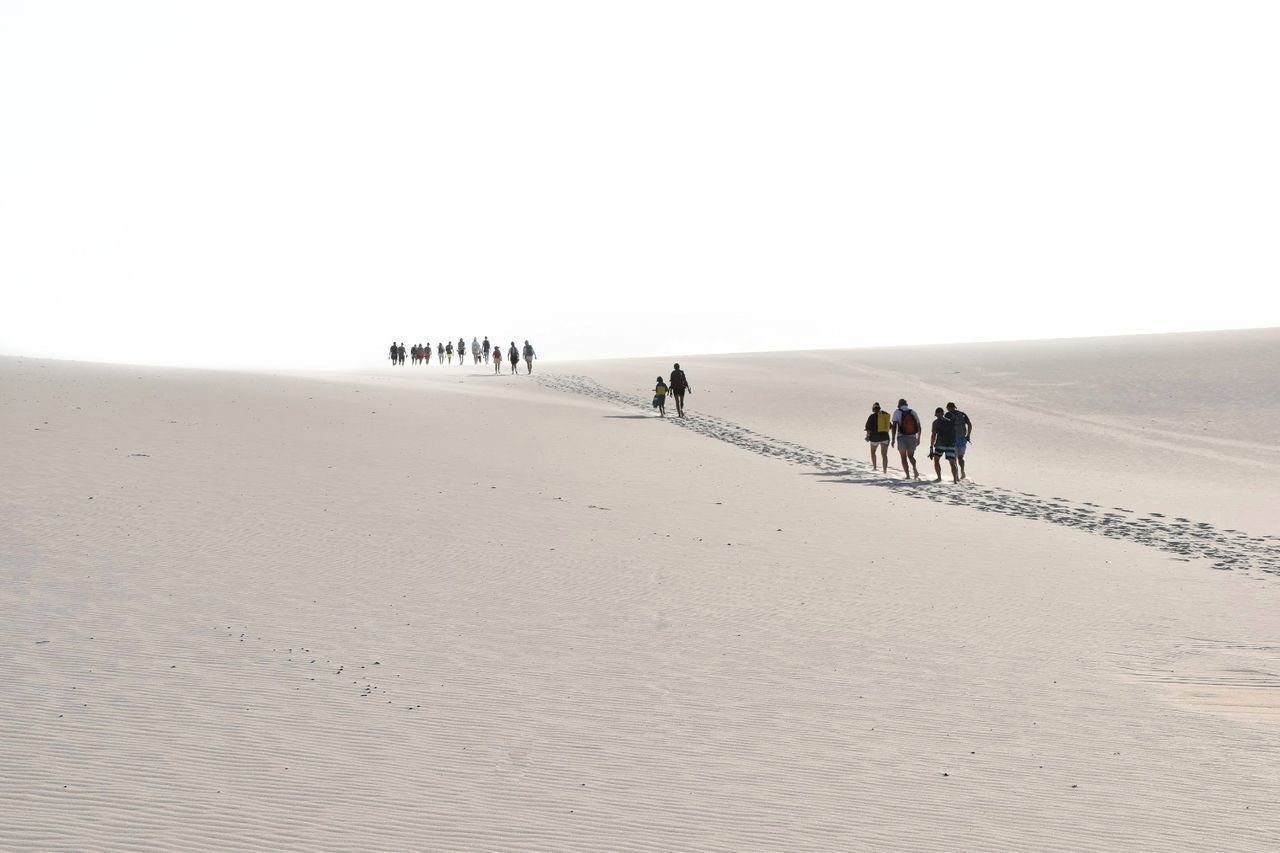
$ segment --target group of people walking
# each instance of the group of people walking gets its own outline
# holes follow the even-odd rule
[[[432,356],[432,347],[430,343],[413,345],[407,348],[403,342],[393,342],[390,347],[389,357],[393,365],[404,365],[408,356],[412,365],[429,364]],[[501,345],[492,345],[487,335],[482,342],[473,337],[470,347],[474,365],[493,363],[496,373],[501,373],[504,355]],[[521,349],[512,340],[505,354],[512,374],[518,373],[519,362],[522,355],[528,372],[532,374],[533,362],[537,357],[536,350],[527,339]],[[447,363],[451,365],[456,354],[459,366],[465,365],[467,347],[464,338],[459,338],[455,347],[453,342],[441,342],[436,345],[437,363],[442,366]]]
[[[888,447],[895,446],[899,453],[903,470],[907,479],[920,479],[915,454],[920,445],[923,432],[923,421],[915,410],[910,407],[905,399],[900,399],[892,413],[883,411],[878,401],[872,405],[872,411],[865,424],[865,439],[869,444],[873,469],[877,467],[877,447],[880,455],[879,467],[887,474],[888,466]],[[936,476],[934,482],[942,481],[941,461],[945,458],[948,462],[954,483],[965,479],[965,452],[972,439],[973,427],[971,419],[952,402],[948,402],[945,408],[936,408],[929,438],[929,459],[933,461]]]

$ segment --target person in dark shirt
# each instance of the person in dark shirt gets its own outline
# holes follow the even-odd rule
[[[487,336],[486,336],[482,344],[483,353],[485,364],[489,363],[491,344]]]
[[[518,373],[518,366],[520,353],[513,340],[511,342],[507,353],[511,371],[513,375]]]
[[[402,341],[398,348],[398,361],[399,365],[404,365],[405,363],[407,351],[405,346]]]
[[[866,439],[869,443],[873,470],[877,468],[876,457],[877,447],[880,451],[881,468],[887,476],[887,452],[890,442],[890,432],[891,418],[888,412],[882,412],[881,405],[877,402],[872,405],[872,411],[865,424]]]
[[[945,456],[949,462],[954,482],[958,483],[960,479],[956,459],[955,439],[956,435],[956,422],[945,416],[944,409],[940,407],[935,410],[935,419],[932,426],[929,458],[933,460],[936,476],[934,482],[942,482],[941,459]]]
[[[973,425],[968,415],[957,408],[955,403],[951,402],[946,404],[947,416],[954,422],[956,431],[956,456],[960,473],[960,479],[966,479],[965,464],[965,454],[972,435]]]
[[[390,359],[393,366],[398,363],[398,345],[394,340],[390,347],[389,354]]]
[[[686,392],[691,393],[691,388],[684,372],[680,367],[679,363],[675,363],[670,378],[669,386],[675,400],[678,418],[684,418],[684,397]]]

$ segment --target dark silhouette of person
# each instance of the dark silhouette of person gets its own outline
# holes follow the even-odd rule
[[[684,397],[686,392],[691,393],[691,388],[684,372],[680,367],[679,363],[674,363],[670,377],[669,384],[670,390],[674,397],[676,405],[677,417],[685,418],[684,407]]]

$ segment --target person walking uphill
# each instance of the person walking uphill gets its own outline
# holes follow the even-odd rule
[[[929,458],[933,460],[936,476],[934,482],[942,482],[941,460],[945,456],[949,463],[954,482],[958,483],[960,479],[956,461],[956,450],[955,446],[956,428],[956,422],[945,415],[943,408],[939,407],[935,409],[935,419],[932,425]]]
[[[661,417],[665,417],[665,399],[668,392],[668,387],[664,382],[663,377],[659,376],[656,379],[656,384],[652,406],[657,408]]]
[[[891,415],[887,412],[882,411],[880,404],[877,402],[872,405],[872,412],[865,424],[866,441],[869,442],[873,470],[877,468],[876,457],[876,452],[879,447],[882,471],[887,475],[887,451],[890,443]]]
[[[946,403],[947,415],[955,424],[956,434],[955,438],[956,456],[959,467],[960,480],[966,479],[965,466],[965,453],[972,436],[973,425],[971,420],[967,414],[957,408],[954,402]]]
[[[511,342],[507,354],[512,374],[518,374],[519,352],[513,340]]]
[[[670,389],[674,396],[678,418],[684,418],[684,396],[686,392],[691,393],[692,389],[689,385],[687,378],[679,363],[674,363],[670,378]]]
[[[502,350],[500,346],[492,347],[492,357],[495,370],[495,374],[500,374],[501,370],[502,354]]]
[[[484,360],[486,364],[489,363],[491,347],[491,343],[486,335],[483,341],[482,345]]]
[[[527,368],[527,373],[532,374],[532,362],[537,357],[534,348],[527,339],[524,341],[523,353]]]
[[[389,356],[394,367],[398,362],[398,344],[394,340],[390,347]]]
[[[918,414],[909,407],[905,399],[900,399],[891,419],[891,444],[897,447],[900,454],[903,469],[907,479],[919,479],[918,467],[914,456],[919,444],[921,429],[921,422]]]

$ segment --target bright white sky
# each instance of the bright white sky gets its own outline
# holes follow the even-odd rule
[[[377,363],[391,340],[531,339],[546,358],[839,347],[1280,325],[1280,49],[1280,3],[1010,3],[590,2],[73,2],[4,0],[0,5],[0,353],[191,365],[329,366]]]

